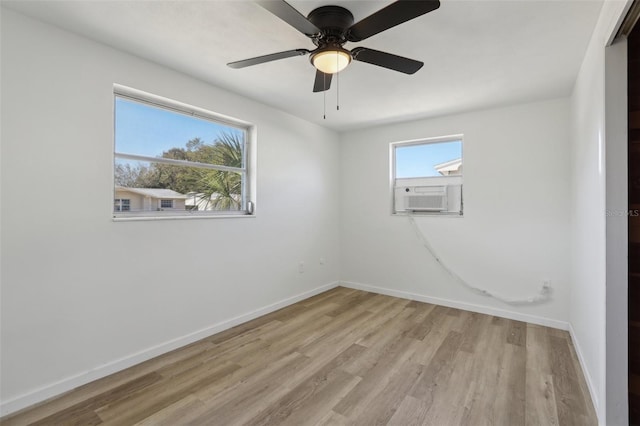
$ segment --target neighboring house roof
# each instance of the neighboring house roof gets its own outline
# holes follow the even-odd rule
[[[135,188],[119,186],[116,186],[116,190],[126,191],[149,197],[153,198],[164,199],[187,199],[187,196],[178,192],[169,189],[149,188]]]
[[[434,168],[441,174],[445,175],[459,170],[462,164],[462,158],[451,160],[446,162],[434,165]]]

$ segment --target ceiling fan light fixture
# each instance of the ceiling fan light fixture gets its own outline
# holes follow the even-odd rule
[[[313,54],[310,59],[315,68],[326,74],[334,74],[340,72],[348,66],[352,58],[350,54],[347,50],[336,47],[332,47],[324,50],[321,50]]]

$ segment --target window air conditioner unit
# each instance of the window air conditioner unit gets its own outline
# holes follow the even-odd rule
[[[430,211],[435,212],[447,210],[447,193],[445,185],[440,187],[414,187],[413,190],[405,195],[405,202],[406,210],[411,211]]]

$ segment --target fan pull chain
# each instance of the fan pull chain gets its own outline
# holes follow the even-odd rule
[[[337,97],[336,106],[336,110],[339,111],[339,91],[340,85],[339,87],[340,76],[339,78],[340,72],[338,72],[336,73],[337,81],[336,87]],[[339,58],[337,54],[336,56],[336,69],[338,69],[339,63]]]
[[[339,93],[340,91],[340,86],[339,82],[340,80],[340,76],[339,78],[340,73],[337,73],[337,85],[336,89],[337,95],[337,101],[336,108],[338,112],[340,109],[339,103],[340,101]]]
[[[326,74],[323,73],[323,115],[323,119],[327,120],[326,119]]]

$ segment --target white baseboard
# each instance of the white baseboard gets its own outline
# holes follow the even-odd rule
[[[502,309],[434,297],[396,290],[370,285],[353,282],[341,281],[340,285],[345,287],[412,300],[434,304],[490,315],[516,320],[563,330],[569,330],[569,323],[553,319],[530,315]]]
[[[314,289],[224,321],[146,349],[97,367],[91,370],[79,373],[2,402],[0,402],[0,416],[4,416],[41,402],[91,382],[135,365],[225,330],[318,294],[338,286],[340,282],[333,282]]]
[[[598,424],[604,426],[606,422],[601,412],[598,395],[594,385],[592,377],[584,359],[582,350],[579,341],[576,336],[572,324],[569,322],[569,331],[581,368],[587,384],[592,402],[598,418]]]

